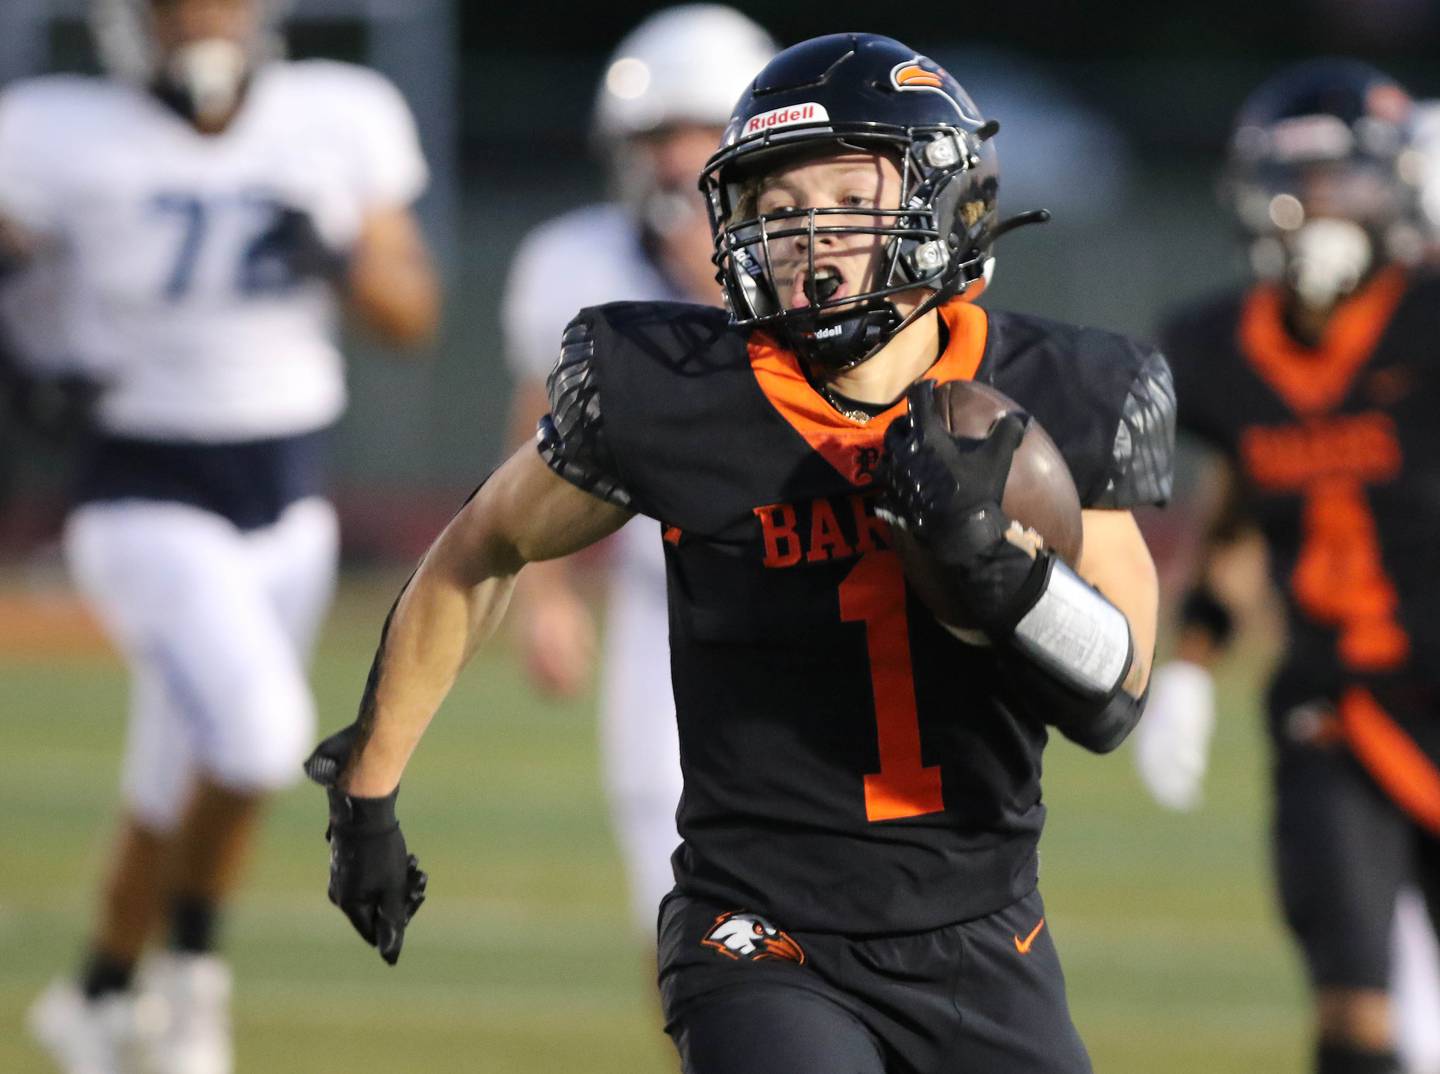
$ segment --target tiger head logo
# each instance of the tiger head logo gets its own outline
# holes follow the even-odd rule
[[[805,955],[799,944],[786,933],[756,914],[732,911],[719,915],[701,942],[702,946],[710,947],[724,956],[735,960],[758,961],[769,959],[781,959],[804,965]]]

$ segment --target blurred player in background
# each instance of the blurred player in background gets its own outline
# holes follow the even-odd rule
[[[537,422],[549,410],[545,382],[569,317],[579,308],[619,300],[670,300],[720,304],[710,228],[695,180],[718,145],[736,100],[776,48],[766,33],[742,14],[718,4],[693,4],[663,10],[642,22],[616,47],[598,91],[593,122],[594,141],[609,171],[612,201],[578,209],[540,225],[521,243],[512,266],[503,303],[504,350],[517,384],[512,416],[512,442],[517,445],[533,438]],[[627,874],[636,928],[649,940],[660,899],[674,886],[669,857],[679,842],[674,819],[681,783],[668,654],[668,621],[661,536],[658,524],[641,518],[617,535],[610,577],[600,716],[603,777]],[[516,600],[525,662],[537,684],[545,691],[566,696],[582,686],[596,646],[594,624],[564,560],[533,566]]]
[[[32,1007],[29,1028],[68,1074],[111,1074],[137,1057],[160,1074],[226,1074],[233,1066],[229,1021],[230,971],[215,947],[222,908],[236,885],[266,796],[294,781],[315,721],[304,662],[334,585],[337,517],[324,495],[327,432],[346,404],[343,365],[334,332],[342,308],[393,345],[423,343],[436,329],[439,288],[411,206],[426,184],[427,171],[409,110],[391,85],[374,72],[331,62],[280,63],[275,46],[279,11],[265,0],[98,0],[92,11],[107,78],[51,77],[15,84],[0,95],[0,199],[11,263],[55,270],[64,279],[66,344],[99,386],[90,445],[63,540],[76,582],[127,662],[132,681],[123,814],[90,948],[77,976],[58,980]],[[136,969],[147,939],[163,924],[165,942],[141,972],[147,1002],[137,1002]]]
[[[1422,188],[1421,204],[1429,234],[1432,262],[1440,263],[1440,100],[1427,100],[1417,104],[1416,134],[1415,139],[1417,147],[1424,156],[1425,172]]]
[[[1282,73],[1256,91],[1240,111],[1224,189],[1246,235],[1258,284],[1180,313],[1164,329],[1164,345],[1174,367],[1181,426],[1218,451],[1229,493],[1208,538],[1201,584],[1185,602],[1177,660],[1157,670],[1149,712],[1136,738],[1140,772],[1159,801],[1181,809],[1197,799],[1214,711],[1209,668],[1224,650],[1234,612],[1213,583],[1218,564],[1248,534],[1259,532],[1287,613],[1288,641],[1266,701],[1274,750],[1276,867],[1286,918],[1304,953],[1315,999],[1317,1074],[1389,1074],[1400,1069],[1389,998],[1396,899],[1411,886],[1440,910],[1440,595],[1433,545],[1440,528],[1440,403],[1440,279],[1422,266],[1426,238],[1417,206],[1423,163],[1413,144],[1414,102],[1390,79],[1359,62],[1317,61]],[[1401,1041],[1411,1070],[1435,1070],[1440,1013],[1431,940],[1413,901],[1402,903]]]

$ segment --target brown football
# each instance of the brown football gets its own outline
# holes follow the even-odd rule
[[[1069,468],[1055,443],[1032,416],[1020,445],[1015,451],[1002,500],[1002,509],[1010,519],[1035,532],[1044,545],[1073,566],[1078,563],[1082,548],[1082,526],[1080,500]],[[1011,412],[1023,412],[1024,408],[994,388],[971,381],[954,381],[937,385],[934,402],[954,435],[982,439],[998,419]],[[965,626],[964,618],[942,581],[940,569],[926,549],[898,528],[894,537],[910,585],[941,621],[954,626]]]

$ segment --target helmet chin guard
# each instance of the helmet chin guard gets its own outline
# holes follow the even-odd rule
[[[230,113],[240,100],[250,77],[261,64],[285,54],[279,26],[292,6],[293,0],[252,0],[255,10],[255,31],[247,40],[210,39],[191,42],[165,57],[157,44],[149,0],[90,0],[89,23],[103,67],[113,77],[152,89],[168,105],[191,121],[209,123]]]
[[[188,43],[175,51],[153,81],[156,93],[186,118],[203,126],[219,125],[230,116],[239,103],[251,73],[251,61],[244,47],[238,43],[224,38],[209,38]]]
[[[993,270],[992,243],[1007,227],[997,216],[998,173],[992,140],[999,124],[985,120],[961,86],[938,65],[891,38],[868,34],[841,34],[809,40],[782,52],[760,72],[734,111],[722,145],[700,177],[714,234],[717,274],[735,324],[767,327],[813,366],[832,371],[854,367],[878,352],[897,332],[942,302],[988,278]],[[839,152],[865,152],[889,158],[901,176],[898,204],[883,207],[817,206],[760,214],[755,195],[760,177],[794,161]],[[834,298],[816,284],[816,241],[821,236],[880,237],[880,253],[859,289]],[[791,306],[776,275],[772,245],[777,240],[804,241],[809,262],[805,277],[807,305]],[[902,316],[894,299],[920,291],[925,297],[910,314]],[[1045,214],[1028,214],[1017,223],[1044,218]]]
[[[855,309],[822,317],[816,312],[808,318],[798,311],[782,321],[780,333],[784,341],[810,368],[838,372],[858,365],[885,344],[905,322],[892,302],[880,299],[871,301]]]

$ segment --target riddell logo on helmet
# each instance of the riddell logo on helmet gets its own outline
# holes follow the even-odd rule
[[[746,122],[743,133],[745,137],[779,127],[805,123],[829,122],[828,111],[819,103],[810,102],[771,110],[752,117]]]

